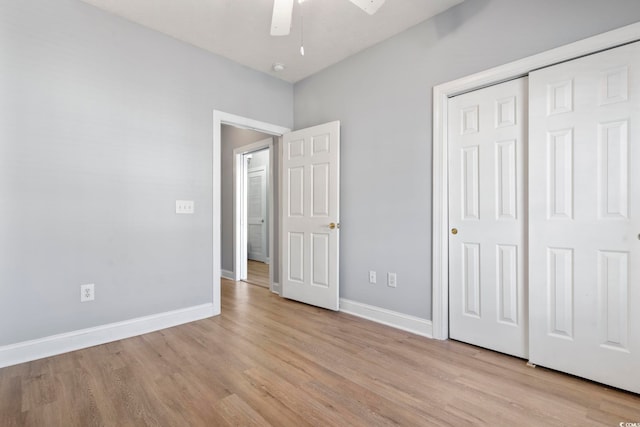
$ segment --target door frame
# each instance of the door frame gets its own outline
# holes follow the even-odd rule
[[[444,340],[449,338],[449,297],[448,288],[449,280],[448,273],[449,263],[448,250],[448,138],[447,134],[448,116],[448,99],[453,96],[528,75],[531,71],[640,40],[640,22],[623,27],[519,60],[433,87],[433,130],[432,199],[433,203],[432,220],[432,338]]]
[[[274,208],[273,199],[274,195],[273,150],[273,140],[270,138],[239,147],[233,150],[233,204],[234,208],[233,215],[234,231],[233,235],[234,253],[234,280],[245,280],[247,275],[247,262],[248,254],[246,245],[248,240],[247,229],[247,185],[246,178],[250,168],[246,167],[245,155],[265,149],[269,149],[268,187],[267,196],[268,204],[267,208],[269,219],[267,225],[267,231],[269,243],[269,261],[272,256],[274,248]],[[269,272],[270,289],[274,292],[274,269],[271,265]]]
[[[221,289],[220,285],[221,271],[221,164],[221,125],[225,124],[242,128],[249,129],[276,136],[280,136],[291,131],[289,128],[236,115],[217,110],[213,110],[212,175],[212,206],[213,238],[212,301],[214,308],[214,315],[221,314]]]

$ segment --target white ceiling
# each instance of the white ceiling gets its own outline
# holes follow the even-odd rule
[[[459,0],[387,0],[374,16],[370,16],[348,0],[307,0],[301,4],[294,2],[292,28],[290,36],[274,37],[270,35],[273,0],[81,0],[87,3],[145,26],[225,57],[259,71],[268,73],[290,82],[296,82],[355,53],[386,39],[463,1]],[[304,14],[304,35],[305,57],[299,54],[301,31],[300,8]],[[277,62],[283,63],[287,66],[284,71],[277,73],[272,70],[272,65]]]

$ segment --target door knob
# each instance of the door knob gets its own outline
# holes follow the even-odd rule
[[[451,231],[452,234],[455,235],[458,233],[458,229],[456,228],[452,228]]]
[[[338,228],[338,229],[340,228],[340,224],[339,223],[337,224],[332,222],[332,223],[329,224],[329,228],[332,230]]]

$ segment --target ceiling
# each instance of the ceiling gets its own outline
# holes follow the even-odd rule
[[[291,35],[275,37],[269,35],[274,0],[81,0],[87,3],[178,39],[222,56],[259,71],[271,74],[288,82],[296,82],[355,53],[386,39],[459,3],[464,0],[387,0],[374,16],[369,15],[347,0],[307,0],[301,4],[294,2],[294,8]],[[300,56],[301,26],[300,11],[304,14],[304,40],[305,56]],[[285,69],[280,72],[272,71],[273,63],[285,63]]]

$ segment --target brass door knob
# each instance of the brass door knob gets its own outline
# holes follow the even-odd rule
[[[332,222],[332,223],[329,224],[329,229],[333,230],[334,229],[338,228],[338,229],[340,228],[340,224],[339,223],[337,224]]]
[[[455,235],[459,232],[458,231],[457,228],[452,228],[451,231],[452,234]]]

